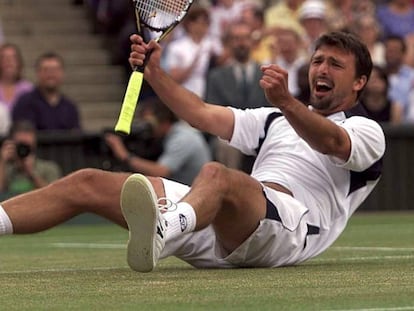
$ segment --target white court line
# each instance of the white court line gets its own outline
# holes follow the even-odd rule
[[[104,249],[125,249],[127,244],[111,243],[51,243],[50,245],[54,247],[61,248],[67,248]],[[360,247],[345,246],[341,247],[331,247],[331,249],[336,250],[343,250],[350,251],[348,250],[363,251],[382,251],[386,252],[395,251],[414,252],[414,248],[403,248],[381,247]],[[370,256],[342,258],[349,261],[357,260],[386,259],[396,259],[411,258],[414,256],[409,255],[405,256]],[[327,259],[328,261],[332,261],[334,259]],[[319,259],[323,261],[326,261],[326,259]]]
[[[410,255],[404,255],[382,256],[358,256],[352,257],[330,258],[317,258],[311,259],[311,262],[318,262],[322,263],[327,262],[332,262],[336,263],[345,262],[366,261],[375,260],[399,260],[412,259],[414,258],[414,254]],[[99,249],[126,249],[126,244],[108,243],[51,243],[52,247],[65,248],[76,248]],[[375,247],[333,247],[341,250],[349,249],[362,250],[377,250],[388,251],[393,248]],[[414,249],[406,248],[396,248],[393,250],[405,250],[410,251]]]
[[[107,271],[112,270],[130,268],[127,266],[119,266],[115,267],[102,267],[80,268],[60,268],[40,269],[26,270],[4,271],[0,271],[0,275],[21,274],[39,273],[56,272],[74,272],[95,271]]]
[[[126,244],[108,243],[51,243],[50,245],[54,247],[61,248],[75,248],[100,249],[122,249],[126,248]]]
[[[322,263],[327,262],[337,262],[335,263],[344,262],[364,261],[377,260],[397,260],[410,259],[414,258],[414,254],[410,255],[403,255],[381,256],[356,256],[352,257],[330,258],[315,258],[310,261],[313,262],[318,262]],[[96,249],[125,249],[127,245],[116,243],[51,243],[50,245],[54,247],[63,248]],[[378,247],[333,247],[331,248],[342,250],[361,250],[365,251],[369,250],[388,251],[392,250],[396,251],[399,250],[410,251],[414,251],[414,249],[406,248],[400,248]]]
[[[114,243],[69,243],[62,242],[58,243],[51,243],[50,245],[54,247],[63,248],[87,248],[106,249],[104,248],[111,249],[124,249],[126,246],[126,244]],[[329,249],[336,250],[343,250],[348,251],[346,250],[365,251],[382,251],[386,252],[397,251],[401,251],[414,252],[414,248],[408,248],[386,247],[367,247],[363,246],[359,247],[349,246],[336,246]]]
[[[412,255],[405,255],[385,256],[362,256],[352,257],[332,258],[319,258],[311,259],[311,262],[340,262],[355,261],[359,261],[380,260],[385,260],[406,259],[412,259],[414,258],[414,254]]]
[[[399,311],[414,310],[414,306],[406,306],[404,307],[395,307],[377,308],[373,308],[355,309],[340,309],[324,310],[327,311]]]
[[[414,248],[407,248],[387,247],[363,247],[365,246],[360,247],[346,246],[339,246],[335,247],[331,247],[330,249],[339,250],[347,250],[366,251],[383,251],[387,252],[388,251],[403,251],[414,252]]]

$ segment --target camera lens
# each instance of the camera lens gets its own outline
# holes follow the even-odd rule
[[[31,150],[31,146],[23,143],[18,143],[16,146],[16,150],[17,156],[20,158],[24,158],[26,157],[30,154]]]

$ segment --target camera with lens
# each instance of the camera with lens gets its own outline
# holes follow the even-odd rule
[[[23,143],[17,143],[16,146],[16,152],[18,157],[22,159],[27,157],[31,152],[31,146],[27,144]]]

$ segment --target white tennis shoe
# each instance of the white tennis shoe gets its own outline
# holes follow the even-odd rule
[[[147,178],[140,174],[133,174],[124,183],[121,194],[121,209],[129,229],[129,239],[127,249],[127,260],[128,264],[133,270],[141,272],[149,272],[153,270],[157,263],[161,253],[165,246],[167,223],[160,211],[157,196],[151,184]]]

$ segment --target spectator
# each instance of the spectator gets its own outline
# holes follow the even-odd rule
[[[148,100],[140,104],[142,120],[146,121],[152,124],[152,128],[155,138],[163,139],[163,151],[156,162],[131,154],[120,137],[111,133],[105,134],[105,139],[108,145],[117,159],[128,165],[131,171],[138,172],[149,175],[166,177],[185,184],[190,185],[195,177],[199,172],[203,164],[211,160],[211,153],[205,138],[197,131],[186,124],[179,121],[175,115],[164,105],[158,100]]]
[[[133,8],[130,1],[126,0],[87,0],[86,5],[87,9],[92,21],[93,27],[94,32],[101,33],[107,36],[110,36],[119,32],[122,27],[126,17]]]
[[[361,41],[365,43],[370,52],[373,63],[381,67],[385,65],[385,50],[384,43],[380,39],[380,27],[374,15],[362,15],[354,22],[351,28],[355,34],[356,34],[360,37]]]
[[[207,88],[206,101],[213,103],[220,103],[220,105],[236,107],[242,109],[269,106],[262,89],[259,84],[262,73],[259,64],[252,60],[251,53],[253,42],[251,35],[251,29],[249,25],[243,22],[236,22],[228,26],[225,36],[225,40],[227,43],[232,56],[232,62],[225,66],[214,68],[209,74],[207,80]],[[241,169],[250,172],[252,162],[250,158],[244,157],[240,151],[219,140],[214,139],[215,158],[220,162],[231,168]]]
[[[374,65],[371,75],[363,92],[360,101],[361,103],[367,111],[369,116],[376,121],[382,123],[388,123],[397,124],[401,123],[403,115],[403,110],[400,103],[390,100],[387,93],[388,93],[389,84],[386,72],[381,67]]]
[[[252,30],[251,35],[253,42],[252,50],[251,53],[252,59],[259,63],[262,63],[271,58],[271,52],[270,48],[274,40],[274,38],[265,27],[264,18],[264,10],[257,5],[244,5],[242,11],[240,20],[250,26]]]
[[[377,18],[382,28],[384,38],[391,36],[399,36],[404,38],[407,48],[404,62],[411,66],[414,66],[414,3],[410,0],[390,0],[387,4],[379,5],[377,11]]]
[[[0,191],[3,196],[10,196],[30,191],[31,190],[40,188],[61,177],[61,169],[56,163],[38,158],[36,155],[37,137],[35,128],[30,122],[22,121],[13,124],[11,129],[9,138],[4,141],[0,149]]]
[[[308,78],[309,66],[309,62],[306,62],[306,63],[299,67],[297,72],[298,78],[297,80],[298,86],[299,93],[295,96],[299,101],[303,103],[307,106],[310,104],[310,84]]]
[[[306,49],[307,54],[311,55],[314,49],[314,44],[319,37],[323,34],[328,31],[328,26],[326,17],[327,12],[326,11],[327,9],[325,3],[321,0],[306,0],[302,5],[299,11],[299,19],[301,24],[304,29],[303,41]]]
[[[373,0],[353,0],[352,7],[354,18],[353,17],[353,22],[358,20],[358,18],[362,16],[366,16],[370,15],[375,17],[376,9],[376,7],[379,3],[380,2],[377,0],[374,4]]]
[[[378,6],[377,11],[377,18],[382,28],[384,39],[391,35],[395,36],[396,35],[405,38],[407,35],[414,34],[414,6],[411,0],[390,0],[387,4],[383,4]]]
[[[261,107],[269,105],[259,85],[259,81],[262,75],[261,69],[259,64],[251,58],[251,51],[253,43],[250,26],[244,22],[236,22],[228,25],[225,35],[225,39],[231,53],[231,60],[228,64],[214,68],[210,72],[207,79],[207,86],[206,101],[214,103],[219,103],[224,106],[231,106],[243,109]],[[243,81],[243,73],[245,76],[245,81]]]
[[[391,100],[402,104],[404,110],[403,114],[403,118],[405,121],[409,112],[410,102],[410,94],[414,88],[414,69],[404,63],[404,59],[406,51],[406,44],[403,38],[398,36],[391,36],[386,39],[384,43],[385,45],[385,49],[386,71],[390,82],[389,95]]]
[[[32,90],[33,86],[31,82],[23,78],[23,59],[19,47],[13,44],[5,43],[0,48],[0,103],[4,105],[10,113],[16,101],[19,96]]]
[[[217,40],[221,40],[222,35],[224,30],[228,27],[229,24],[241,18],[242,12],[244,5],[241,0],[217,0],[217,3],[210,8],[210,17],[211,21],[209,29],[209,34]]]
[[[297,31],[300,35],[304,35],[304,30],[301,24],[300,24],[298,16],[300,7],[304,0],[281,0],[274,5],[269,7],[266,11],[265,16],[265,23],[266,27],[272,30],[277,32],[278,29],[293,29]]]
[[[74,102],[63,94],[61,89],[64,79],[64,62],[60,55],[50,52],[41,55],[36,62],[37,85],[32,91],[21,96],[17,102],[12,112],[12,118],[13,122],[20,120],[27,120],[33,123],[38,130],[69,130],[80,129],[79,114],[76,106]]]
[[[335,30],[335,31],[347,29],[352,23],[354,19],[353,0],[334,0],[330,1],[326,1],[327,6],[327,22],[329,26],[330,30]]]
[[[6,136],[9,130],[10,124],[10,114],[5,105],[3,105],[0,101],[0,137],[2,137]]]
[[[276,58],[270,61],[270,63],[275,63],[288,72],[288,87],[290,92],[293,96],[297,96],[299,92],[298,81],[298,69],[308,61],[308,59],[303,52],[300,35],[293,30],[287,29],[283,31],[280,31],[277,37],[277,43],[276,47],[277,49]]]
[[[184,19],[183,24],[186,34],[182,37],[171,42],[166,51],[166,63],[167,69],[172,78],[186,88],[190,90],[199,96],[204,97],[205,95],[206,76],[209,69],[211,60],[222,53],[221,44],[218,40],[214,40],[208,36],[209,22],[209,13],[207,9],[200,7],[193,7]]]

